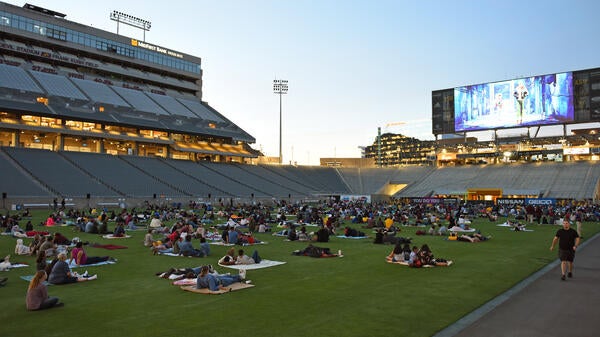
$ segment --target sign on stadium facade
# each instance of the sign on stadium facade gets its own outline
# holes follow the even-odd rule
[[[496,200],[496,204],[499,205],[513,206],[516,205],[524,205],[525,203],[525,198],[497,198]]]

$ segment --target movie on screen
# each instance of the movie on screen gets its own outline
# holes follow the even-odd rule
[[[574,122],[573,76],[572,72],[561,73],[523,78],[512,80],[459,87],[454,89],[455,121],[455,128],[456,132],[527,126],[559,124]]]

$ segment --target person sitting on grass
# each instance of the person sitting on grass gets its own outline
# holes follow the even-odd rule
[[[36,259],[36,271],[43,270],[45,271],[47,266],[46,255],[44,251],[39,251],[39,252]]]
[[[97,274],[90,277],[81,276],[77,274],[71,272],[70,268],[66,261],[68,256],[64,253],[60,253],[58,256],[58,261],[54,265],[50,274],[48,278],[48,282],[52,284],[67,284],[71,283],[88,281],[97,279]]]
[[[404,256],[402,248],[402,244],[397,243],[396,244],[390,253],[385,259],[389,262],[404,262]]]
[[[421,261],[422,266],[423,265],[435,265],[434,258],[433,254],[427,244],[423,244],[418,252],[418,257]]]
[[[243,265],[259,263],[260,261],[260,257],[258,256],[258,252],[255,250],[252,257],[249,256],[244,254],[244,250],[243,249],[239,249],[235,264],[239,265]]]
[[[76,245],[76,247],[72,250],[70,262],[75,261],[76,265],[87,265],[94,264],[107,261],[114,261],[114,259],[108,256],[97,257],[95,256],[88,256],[83,248],[83,244],[80,240]]]
[[[30,282],[27,292],[26,299],[26,308],[31,311],[47,309],[55,307],[60,307],[64,305],[63,303],[60,303],[58,297],[49,297],[47,291],[47,287],[44,282],[48,278],[46,272],[43,270],[38,270]]]
[[[317,232],[313,241],[322,242],[328,242],[329,240],[330,233],[326,226],[321,226],[319,230]]]
[[[207,288],[211,291],[218,291],[220,290],[231,291],[230,285],[236,282],[243,282],[245,279],[246,272],[243,268],[238,275],[214,275],[209,272],[209,266],[202,266],[202,267],[198,276],[196,286],[197,289]]]
[[[180,253],[181,255],[186,256],[200,257],[204,257],[204,252],[200,250],[194,248],[191,241],[192,238],[191,235],[186,235],[185,238],[177,243],[179,245]]]
[[[200,251],[202,251],[204,257],[210,255],[210,246],[207,241],[206,243],[206,238],[204,237],[200,237]]]
[[[119,222],[115,228],[113,232],[113,237],[124,237],[126,234],[124,226],[122,222]]]
[[[23,244],[23,239],[20,238],[16,240],[16,244],[14,252],[17,255],[30,255],[31,251],[29,247],[29,246]]]
[[[47,257],[58,255],[57,254],[57,248],[55,244],[53,242],[53,238],[52,236],[48,236],[44,242],[40,245],[39,250],[41,250],[45,251]]]
[[[30,255],[34,256],[38,254],[39,249],[42,243],[44,243],[45,239],[46,238],[42,237],[39,233],[36,233],[32,241],[29,245],[30,251]]]
[[[146,247],[152,247],[154,242],[152,233],[153,231],[152,229],[148,229],[148,230],[144,237],[143,245]]]
[[[287,236],[287,240],[291,241],[295,241],[298,240],[298,236],[295,229],[295,226],[291,225],[289,229],[288,228]]]
[[[409,266],[417,268],[422,266],[421,260],[419,259],[418,252],[419,250],[417,246],[413,246],[412,251],[410,254],[408,264],[410,265]]]
[[[304,226],[302,226],[299,233],[298,234],[298,241],[310,241],[310,238],[306,231],[306,227]]]

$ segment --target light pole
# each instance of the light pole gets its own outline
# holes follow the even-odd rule
[[[282,95],[287,94],[288,88],[288,80],[279,80],[275,79],[273,82],[273,90],[275,94],[279,94],[280,99],[279,110],[279,164],[282,165]]]

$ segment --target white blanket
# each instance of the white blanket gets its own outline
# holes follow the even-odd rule
[[[277,261],[267,260],[263,259],[260,263],[255,264],[239,265],[225,265],[219,264],[219,266],[227,268],[236,269],[238,270],[243,269],[249,270],[250,269],[258,269],[271,267],[284,264],[287,262]]]
[[[455,232],[471,233],[476,231],[477,230],[473,228],[467,229],[466,230],[458,226],[451,227],[453,228],[448,229],[448,231]]]

